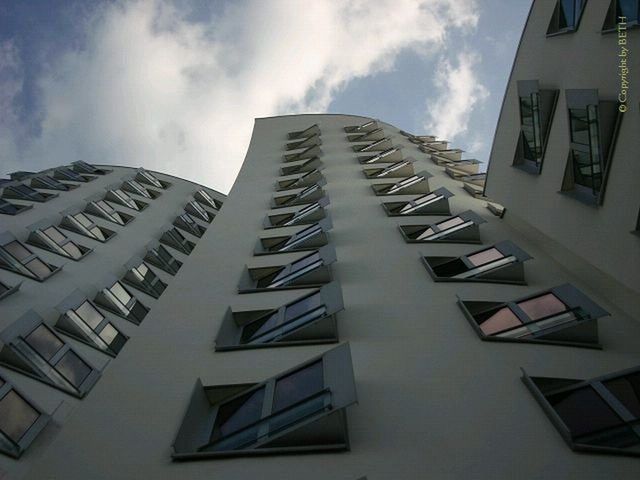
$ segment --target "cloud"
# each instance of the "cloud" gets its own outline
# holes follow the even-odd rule
[[[441,138],[451,141],[468,131],[470,118],[475,106],[488,98],[489,92],[486,87],[481,84],[474,69],[480,61],[479,55],[469,51],[463,51],[457,55],[455,65],[445,57],[441,58],[435,75],[434,84],[436,88],[436,100],[427,99],[427,117],[424,124],[426,131]],[[478,149],[478,144],[473,147]]]
[[[335,94],[352,80],[392,69],[397,55],[408,49],[430,56],[447,45],[445,41],[452,29],[467,29],[476,25],[478,17],[475,3],[465,0],[373,0],[301,2],[297,0],[233,2],[206,20],[195,21],[189,8],[158,0],[112,3],[99,9],[85,25],[86,44],[51,61],[38,82],[42,109],[40,134],[23,146],[18,140],[17,127],[0,134],[0,163],[7,168],[43,168],[82,159],[90,162],[145,166],[203,183],[225,192],[230,188],[241,165],[249,141],[254,118],[280,114],[325,111]],[[456,94],[467,99],[459,106],[468,109],[486,93],[480,88],[467,86],[473,76],[465,58],[460,58],[455,72],[461,82]],[[444,89],[450,74],[438,72],[438,87]],[[462,117],[456,116],[442,123],[444,134],[454,131],[448,125]],[[9,102],[19,88],[15,87],[1,99]],[[447,106],[441,106],[437,119],[447,115]]]

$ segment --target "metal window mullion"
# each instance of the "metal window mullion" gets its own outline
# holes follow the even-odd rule
[[[620,400],[599,381],[593,381],[589,384],[608,405],[626,424],[638,419],[624,406]]]
[[[265,391],[261,415],[261,421],[266,419],[273,414],[273,409],[275,393],[275,386],[278,379],[271,379],[264,385]],[[256,438],[259,439],[265,437],[269,434],[269,421],[264,421],[260,426],[257,432]]]

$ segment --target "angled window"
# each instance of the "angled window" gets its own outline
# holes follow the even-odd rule
[[[378,140],[371,141],[371,142],[365,145],[356,145],[352,147],[353,151],[362,153],[378,151],[384,151],[392,147],[392,143],[390,137],[385,137]]]
[[[164,232],[160,238],[160,242],[173,248],[187,255],[191,253],[195,247],[195,243],[188,240],[181,234],[179,230],[174,227]]]
[[[77,185],[73,184],[63,183],[52,177],[47,175],[43,175],[36,177],[32,178],[31,183],[31,187],[36,188],[56,190],[63,191],[68,191],[77,188]]]
[[[309,127],[303,130],[296,131],[288,133],[288,139],[297,139],[310,137],[316,135],[320,135],[321,131],[318,124],[314,124]]]
[[[117,281],[110,286],[101,290],[96,296],[94,300],[96,304],[117,315],[137,325],[141,323],[150,309],[145,306],[135,297],[128,291],[120,281]]]
[[[5,329],[0,335],[3,345],[0,351],[0,364],[27,375],[76,397],[80,398],[84,397],[97,381],[101,373],[79,355],[74,349],[45,324],[40,316],[33,311],[29,312]]]
[[[23,212],[32,208],[32,205],[19,205],[11,203],[4,199],[0,197],[0,214],[11,215],[15,215]]]
[[[277,180],[276,191],[282,191],[307,187],[312,185],[320,181],[324,181],[324,178],[319,169],[315,169],[300,175],[293,176],[293,178],[286,178]]]
[[[509,302],[473,301],[459,300],[458,303],[470,323],[482,340],[521,342],[540,343],[599,348],[597,319],[610,314],[570,284],[565,284]]]
[[[205,189],[201,189],[194,193],[194,197],[196,201],[207,207],[209,207],[215,210],[220,210],[223,204],[221,201],[214,199]]]
[[[108,190],[104,199],[115,203],[132,209],[137,211],[141,211],[145,209],[148,205],[148,203],[135,199],[130,196],[125,192],[121,189]]]
[[[101,175],[105,175],[112,172],[112,170],[99,168],[86,162],[82,161],[76,161],[71,164],[73,170],[81,174]]]
[[[87,237],[104,243],[117,234],[113,231],[96,225],[94,221],[81,212],[74,214],[65,215],[60,223],[60,227],[74,232]]]
[[[318,157],[311,157],[311,158],[299,160],[292,161],[282,166],[280,170],[280,174],[284,176],[293,174],[309,172],[322,166],[322,163]]]
[[[586,380],[550,377],[531,377],[523,370],[522,380],[571,449],[585,452],[640,456],[640,433],[637,428],[640,421],[640,366]]]
[[[0,281],[0,300],[18,291],[20,287],[22,282],[21,282],[16,285],[12,286],[3,282]]]
[[[173,223],[173,225],[181,229],[186,232],[191,234],[199,238],[206,232],[206,228],[200,225],[195,221],[191,215],[185,212],[177,216]]]
[[[53,175],[55,179],[59,180],[76,182],[85,183],[95,180],[97,178],[96,176],[80,174],[71,169],[67,167],[61,167],[56,169],[55,168]]]
[[[198,379],[181,426],[174,442],[172,457],[176,460],[188,460],[245,455],[342,451],[350,449],[345,408],[357,401],[349,344],[343,344],[294,368],[259,383],[238,384],[205,387]]]
[[[463,151],[459,149],[449,149],[448,141],[444,140],[435,140],[430,142],[422,142],[424,143],[417,148],[423,152],[432,155],[437,155],[443,158],[447,158],[451,160],[460,160],[462,155]]]
[[[297,153],[285,154],[283,157],[285,162],[291,162],[312,159],[318,157],[322,155],[322,151],[319,145],[312,145]]]
[[[216,339],[216,350],[220,351],[253,348],[311,344],[333,343],[338,341],[338,335],[335,314],[344,308],[340,285],[336,282],[331,282],[318,290],[279,307],[272,309],[234,311],[230,307],[224,318]]]
[[[346,135],[349,142],[368,142],[377,141],[385,138],[385,131],[381,128],[376,128],[369,131]]]
[[[547,31],[547,36],[551,36],[561,34],[575,32],[578,28],[581,17],[587,0],[557,0]]]
[[[370,185],[377,196],[395,195],[428,194],[430,191],[427,179],[433,176],[425,170],[416,174],[396,181],[392,183],[377,183]]]
[[[298,229],[295,233],[289,234],[283,234],[272,236],[259,238],[256,247],[254,251],[254,255],[258,255],[293,252],[308,250],[314,250],[328,243],[328,239],[327,230],[331,228],[330,220],[326,218],[320,221]]]
[[[134,218],[133,216],[116,210],[104,200],[100,200],[96,201],[90,201],[85,208],[86,213],[97,216],[115,224],[123,226],[131,222]]]
[[[457,162],[452,162],[446,165],[445,166],[445,173],[452,178],[458,180],[468,176],[473,175],[479,174],[480,166],[481,162],[474,160],[464,160]]]
[[[403,155],[401,151],[402,147],[400,146],[394,146],[374,155],[360,156],[357,157],[359,163],[364,164],[370,164],[378,162],[394,162],[402,160]]]
[[[436,137],[431,135],[415,135],[405,131],[401,130],[400,129],[399,133],[407,138],[410,142],[418,145],[422,145],[422,144],[436,141]]]
[[[435,223],[423,225],[400,225],[399,228],[407,243],[481,243],[479,225],[486,222],[484,219],[471,210],[468,210],[457,215]]]
[[[368,120],[362,124],[358,125],[350,126],[345,126],[344,128],[345,132],[350,133],[362,133],[371,131],[379,128],[377,120]]]
[[[127,180],[122,183],[121,189],[126,192],[136,194],[148,199],[152,200],[157,198],[162,194],[155,190],[146,187],[136,180]]]
[[[323,179],[313,185],[288,193],[274,196],[271,203],[271,208],[278,208],[298,205],[312,202],[318,200],[324,196],[324,192],[321,186],[326,183]]]
[[[449,204],[449,198],[454,195],[443,187],[409,201],[395,202],[384,202],[382,205],[388,216],[412,216],[435,215],[451,215]]]
[[[239,293],[247,293],[257,291],[264,291],[284,289],[306,288],[320,286],[331,281],[330,264],[336,261],[335,249],[330,245],[326,245],[299,258],[289,263],[263,267],[247,267],[241,278],[238,288]]]
[[[61,270],[61,267],[46,263],[9,233],[6,232],[0,235],[0,268],[7,270],[38,281],[43,281]]]
[[[0,376],[0,452],[18,459],[48,423],[51,418],[36,403],[14,387],[9,381]]]
[[[143,168],[139,168],[136,173],[135,179],[140,182],[157,188],[163,189],[167,189],[171,184],[171,183],[158,179],[155,175],[148,171]]]
[[[182,262],[173,257],[165,247],[159,244],[149,248],[144,259],[144,260],[154,266],[155,266],[172,275],[176,274],[182,265]]]
[[[5,186],[2,192],[2,198],[39,202],[46,202],[58,196],[58,194],[52,194],[38,191],[29,186],[22,184],[16,184],[18,185]]]
[[[541,172],[544,155],[552,121],[559,95],[559,90],[553,89],[541,89],[537,80],[517,81],[520,112],[520,133],[513,162],[513,165],[525,171],[538,174]]]
[[[640,26],[640,0],[611,0],[611,1],[602,29],[603,33],[616,31],[618,23],[624,23],[627,29]]]
[[[27,243],[34,246],[45,249],[51,252],[77,261],[81,259],[93,250],[91,248],[78,244],[66,236],[56,226],[49,226],[49,227],[32,231],[29,236]]]
[[[372,179],[385,178],[400,178],[409,176],[414,174],[413,163],[412,165],[413,159],[405,159],[407,160],[400,161],[384,166],[363,169],[363,172],[366,178]]]
[[[328,197],[324,197],[316,202],[286,213],[278,213],[268,214],[263,224],[265,228],[275,228],[299,225],[311,224],[328,217],[328,213],[324,209],[329,203]]]
[[[459,257],[422,256],[422,261],[427,270],[435,281],[480,282],[516,284],[526,284],[524,277],[524,267],[523,263],[531,258],[529,255],[510,241],[502,241],[490,247]]]
[[[602,205],[606,181],[610,167],[621,116],[618,110],[618,103],[614,101],[599,101],[597,90],[566,90],[566,96],[569,113],[570,135],[570,150],[561,190],[579,200],[592,205]]]
[[[322,140],[319,134],[316,134],[306,138],[298,141],[290,142],[285,145],[285,150],[289,151],[304,148],[304,149],[315,146],[318,146],[322,144]]]
[[[168,285],[160,279],[143,261],[129,270],[122,279],[123,282],[155,298],[159,298]]]
[[[116,357],[129,338],[104,316],[94,304],[86,298],[82,292],[76,291],[58,306],[58,310],[62,312],[55,326],[56,330],[77,340],[112,357]]]
[[[189,214],[203,221],[210,223],[215,215],[208,212],[199,202],[195,201],[189,201],[185,206],[185,211]]]

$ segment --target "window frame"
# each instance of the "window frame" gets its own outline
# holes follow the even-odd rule
[[[162,245],[158,242],[152,242],[152,244],[147,245],[148,249],[143,260],[173,276],[178,272],[183,263],[176,258]],[[164,251],[170,258],[170,260],[164,259],[162,251]]]
[[[138,258],[134,258],[124,266],[128,269],[121,279],[122,282],[156,299],[158,299],[166,289],[168,284],[162,280],[150,266],[146,264],[144,260]],[[148,274],[142,275],[139,270],[141,265],[144,265],[151,274],[151,279],[147,278]]]
[[[450,216],[452,215],[448,199],[455,195],[443,186],[437,189],[418,196],[408,201],[384,202],[381,204],[386,213],[390,217],[434,216]],[[415,203],[423,199],[428,197],[433,194],[437,195],[435,199],[428,202]],[[400,211],[413,203],[408,214],[404,214]]]
[[[309,186],[289,190],[287,193],[278,194],[273,196],[271,202],[271,208],[275,209],[311,203],[311,202],[316,201],[325,196],[325,192],[322,188],[327,182],[323,179]]]
[[[429,178],[433,177],[432,174],[425,170],[403,178],[401,177],[394,182],[387,182],[373,183],[371,187],[376,196],[412,195],[415,194],[427,194],[431,192],[429,185]]]
[[[307,225],[297,225],[293,227],[282,227],[285,228],[298,228],[294,233],[284,233],[268,236],[262,236],[258,238],[254,251],[255,256],[297,252],[309,250],[314,250],[325,245],[329,242],[328,232],[332,227],[330,219],[326,218],[321,220]],[[301,245],[296,248],[289,248],[286,244],[294,240]],[[278,250],[273,250],[273,248],[284,243],[283,247]],[[312,228],[315,233],[311,236],[307,235]],[[303,235],[303,232],[308,232]]]
[[[134,295],[128,290],[121,280],[117,279],[109,278],[104,287],[100,289],[92,301],[100,307],[136,325],[140,325],[149,313],[150,308],[145,305]],[[122,288],[130,298],[125,305],[112,290],[117,283]],[[141,315],[136,314],[141,312]]]
[[[561,4],[562,0],[557,0],[547,29],[546,36],[547,38],[576,32],[578,29],[588,0],[572,0],[574,3],[574,10],[576,6],[576,2],[581,2],[579,12],[574,13],[574,24],[564,27],[560,27],[560,10],[563,6]]]
[[[618,13],[618,0],[611,0],[602,26],[601,33],[605,34],[617,32],[618,19],[620,16]],[[625,26],[626,30],[640,28],[640,1],[636,0],[636,19],[626,22]]]
[[[173,222],[174,227],[176,227],[182,230],[187,233],[199,238],[203,236],[207,229],[203,226],[198,223],[188,212],[184,211],[178,215]]]
[[[58,226],[63,229],[70,231],[102,243],[105,243],[114,237],[117,233],[114,231],[101,226],[97,224],[83,211],[77,211],[75,210],[71,213],[63,213],[63,218]],[[95,236],[92,232],[93,228],[98,228],[104,237],[104,240]],[[90,225],[86,226],[75,217],[80,216],[80,215],[87,219]]]
[[[114,208],[104,199],[97,200],[90,200],[83,211],[86,213],[100,218],[122,227],[126,226],[134,220],[135,216],[129,214]],[[106,208],[102,205],[106,205],[109,209]],[[122,221],[118,221],[119,218]]]
[[[264,229],[282,228],[291,226],[308,225],[329,217],[329,212],[324,208],[330,204],[329,198],[326,195],[315,202],[309,204],[292,207],[286,207],[294,209],[292,212],[285,212],[277,211],[267,214],[263,222]],[[299,222],[303,219],[303,223]]]
[[[149,185],[156,188],[160,188],[161,190],[165,190],[169,188],[172,184],[169,182],[159,179],[156,175],[145,169],[141,167],[136,171],[135,178],[138,182]]]
[[[53,174],[54,178],[59,180],[63,180],[75,182],[86,183],[96,180],[98,177],[90,175],[84,175],[74,171],[70,168],[65,166],[54,169]]]
[[[415,225],[398,225],[398,228],[402,235],[406,243],[424,243],[424,244],[437,243],[481,244],[479,225],[487,221],[471,210],[468,210],[456,215],[449,216],[434,223]],[[431,229],[436,235],[451,230],[457,226],[441,230],[440,224],[453,220],[460,217],[463,221],[462,225],[469,224],[446,234],[441,238],[437,238],[432,240],[412,238],[417,231]]]
[[[105,202],[106,201],[112,202],[124,207],[129,208],[135,211],[140,212],[146,209],[149,205],[149,204],[136,199],[132,197],[125,191],[117,186],[113,188],[108,190],[104,198]]]
[[[0,268],[5,270],[39,282],[43,282],[50,278],[57,273],[62,270],[62,266],[58,266],[50,264],[41,258],[27,247],[27,245],[19,240],[9,232],[4,232],[0,234],[0,257],[5,259],[0,264]],[[27,265],[36,259],[48,267],[50,271],[48,275],[42,277],[33,272]],[[19,259],[13,255],[10,251],[6,250],[6,245],[16,242],[30,254],[23,259]],[[14,269],[4,264],[6,263],[14,264]]]
[[[180,232],[176,227],[172,226],[171,228],[163,232],[159,240],[163,244],[168,246],[186,255],[190,255],[193,250],[196,246],[196,244],[188,239],[183,235]]]
[[[47,250],[47,251],[74,261],[80,261],[90,253],[94,250],[93,249],[79,244],[64,234],[58,226],[51,224],[51,225],[40,227],[31,231],[26,242],[29,245]],[[75,258],[64,249],[64,245],[70,244],[69,243],[73,244],[80,252],[81,254],[79,258]],[[55,229],[64,238],[60,244],[45,232],[51,228]]]
[[[46,203],[58,197],[59,193],[48,193],[39,191],[24,183],[16,183],[12,184],[6,184],[1,186],[2,194],[2,198],[11,200],[30,201],[40,203]],[[26,193],[20,190],[22,188],[28,190],[30,193]]]
[[[32,205],[24,205],[12,203],[5,199],[0,196],[0,214],[14,216],[24,212],[34,207]],[[12,209],[16,209],[13,212],[7,211]]]
[[[121,190],[128,193],[135,194],[142,197],[150,200],[154,200],[160,196],[161,192],[146,187],[134,178],[124,180],[120,187]]]

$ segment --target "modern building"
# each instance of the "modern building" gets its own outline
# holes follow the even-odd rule
[[[638,96],[634,91],[616,137],[604,201],[561,188],[569,151],[580,151],[556,125],[567,114],[561,98],[573,85],[556,83],[533,69],[517,73],[528,42],[548,42],[593,35],[597,12],[607,15],[608,2],[589,1],[583,10],[578,31],[555,36],[567,20],[567,2],[535,2],[520,46],[500,120],[487,176],[479,162],[434,136],[410,134],[380,120],[347,115],[296,115],[257,119],[244,164],[228,196],[158,172],[80,163],[35,174],[17,172],[1,186],[0,280],[6,287],[0,302],[0,451],[0,468],[8,479],[235,479],[570,478],[637,478],[640,445],[640,327],[637,303],[638,237],[625,226],[632,182],[614,178],[639,173],[628,155],[637,140],[626,124],[638,126]],[[545,149],[524,148],[535,125],[518,95],[555,105],[555,120],[545,119]],[[600,248],[627,247],[626,262],[604,267],[589,245],[604,227],[611,238]],[[563,171],[553,192],[542,192],[554,182],[553,170]],[[640,198],[631,199],[636,215]],[[549,222],[540,223],[546,208]]]

